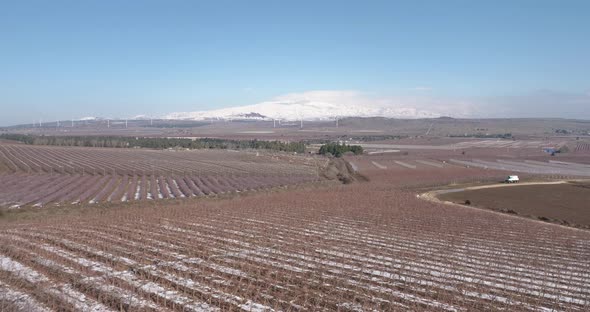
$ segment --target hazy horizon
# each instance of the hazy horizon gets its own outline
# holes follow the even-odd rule
[[[326,99],[320,92],[330,92],[329,104],[348,103],[361,106],[374,104],[414,108],[455,117],[493,118],[498,117],[543,117],[590,119],[590,83],[586,75],[590,64],[590,21],[587,17],[590,1],[502,1],[486,3],[463,1],[433,2],[403,2],[383,1],[348,3],[340,1],[281,3],[272,1],[226,2],[157,1],[99,2],[53,1],[20,1],[0,4],[0,36],[3,47],[0,51],[0,126],[32,123],[40,119],[47,121],[77,119],[89,116],[121,118],[143,115],[158,117],[175,112],[194,112],[277,101],[288,97],[294,101],[318,101]]]

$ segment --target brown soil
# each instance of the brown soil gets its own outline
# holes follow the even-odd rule
[[[338,180],[344,184],[348,184],[357,181],[368,181],[368,179],[364,176],[355,171],[351,164],[345,160],[340,158],[331,158],[327,165],[321,174],[323,177],[329,180]]]
[[[464,204],[468,201],[473,206],[530,217],[545,221],[585,228],[590,228],[590,182],[574,182],[570,183],[547,185],[512,185],[508,187],[487,188],[442,194],[437,197],[441,200]]]

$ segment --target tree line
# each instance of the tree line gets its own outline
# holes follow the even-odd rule
[[[340,157],[344,154],[348,152],[352,152],[356,155],[363,154],[363,148],[358,145],[349,145],[337,143],[328,143],[321,146],[319,150],[319,154],[324,155],[330,154],[336,157]]]
[[[239,140],[208,138],[200,138],[195,140],[184,138],[160,138],[138,137],[98,136],[42,136],[19,134],[1,134],[0,138],[21,142],[31,145],[75,146],[82,147],[99,147],[122,148],[145,148],[160,149],[175,148],[198,149],[263,149],[277,151],[304,153],[306,147],[305,143],[299,142],[266,141],[256,140]]]

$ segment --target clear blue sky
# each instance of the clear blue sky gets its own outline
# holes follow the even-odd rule
[[[130,1],[35,1],[0,1],[0,125],[15,124],[41,118],[48,120],[94,115],[119,117],[180,111],[192,111],[260,102],[286,93],[316,90],[355,90],[383,96],[427,92],[430,97],[494,97],[527,95],[542,90],[573,96],[590,96],[590,1],[357,1]]]

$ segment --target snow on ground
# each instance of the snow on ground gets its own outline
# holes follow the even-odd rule
[[[139,200],[140,199],[141,191],[142,191],[141,188],[141,180],[138,180],[137,186],[134,194],[134,198],[135,200]]]
[[[180,197],[182,198],[186,197],[182,192],[179,186],[177,181],[174,179],[172,179],[174,186],[175,184],[176,189],[180,191],[181,193],[180,192]]]
[[[16,261],[15,261],[8,257],[0,255],[0,270],[2,270],[10,272],[18,277],[23,279],[33,284],[37,283],[41,283],[49,280],[43,275],[27,267]]]
[[[397,161],[393,161],[397,164],[404,167],[411,169],[416,169],[416,166],[405,162],[399,161],[395,160]]]
[[[152,200],[153,198],[153,197],[151,193],[151,180],[148,179],[146,184],[147,191],[146,193],[146,197],[148,200]]]
[[[374,161],[370,162],[376,167],[383,170],[388,168],[386,167],[388,166],[382,165]]]
[[[0,256],[0,270],[11,272],[15,276],[35,285],[44,284],[44,289],[50,294],[60,298],[66,302],[73,305],[77,309],[81,311],[102,312],[112,311],[111,309],[87,297],[82,293],[74,289],[69,284],[55,284],[48,278],[44,275],[6,256]]]
[[[164,179],[163,183],[167,191],[170,198],[175,198],[175,196],[170,187],[167,181],[165,180]]]
[[[27,294],[14,289],[0,281],[0,302],[3,301],[10,303],[14,307],[23,312],[50,312],[51,310],[44,306],[31,296]]]

